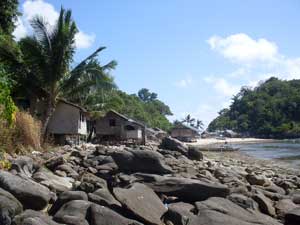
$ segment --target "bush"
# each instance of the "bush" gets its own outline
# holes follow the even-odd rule
[[[40,145],[41,138],[41,122],[31,116],[29,113],[20,111],[16,113],[15,123],[11,126],[9,126],[8,122],[0,118],[0,151],[10,153],[17,153],[22,152],[26,149],[31,148],[35,150],[41,150],[41,143]]]
[[[38,120],[32,117],[29,113],[25,112],[17,112],[16,116],[15,127],[16,130],[18,134],[19,142],[21,145],[25,146],[29,146],[35,149],[39,150],[41,147],[41,122]]]

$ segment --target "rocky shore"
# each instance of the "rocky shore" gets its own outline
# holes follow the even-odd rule
[[[188,147],[181,143],[170,138],[165,138],[160,147],[154,146],[138,146],[134,147],[85,145],[76,147],[66,146],[58,148],[54,151],[11,158],[11,167],[9,171],[0,171],[0,225],[57,225],[61,224],[74,225],[132,225],[136,224],[163,225],[255,225],[300,225],[300,176],[298,172],[270,162],[257,160],[237,153],[203,153],[196,147]]]

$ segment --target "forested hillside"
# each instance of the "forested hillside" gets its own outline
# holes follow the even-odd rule
[[[95,92],[91,93],[85,99],[73,98],[68,99],[83,105],[97,117],[102,115],[111,109],[115,110],[129,117],[145,123],[150,127],[158,127],[162,129],[167,131],[171,128],[171,124],[166,116],[172,115],[172,113],[168,105],[167,105],[158,99],[158,94],[151,92],[145,88],[141,89],[137,94],[128,94],[116,88],[117,87],[108,89],[99,87]],[[112,83],[110,86],[113,87]]]
[[[208,129],[210,131],[229,129],[254,136],[265,137],[275,137],[279,138],[300,137],[300,80],[293,80],[287,81],[278,79],[273,77],[262,83],[257,87],[253,89],[243,87],[239,93],[233,97],[230,107],[219,112],[219,116],[210,123]]]

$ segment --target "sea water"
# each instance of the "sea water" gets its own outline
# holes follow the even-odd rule
[[[252,143],[234,144],[233,146],[239,148],[241,152],[243,152],[251,156],[262,159],[278,160],[286,163],[293,167],[300,168],[300,139],[295,139],[291,140],[279,140],[261,143]]]

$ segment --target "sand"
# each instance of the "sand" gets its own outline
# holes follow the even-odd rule
[[[267,139],[249,138],[226,138],[225,140],[221,140],[214,138],[204,138],[202,139],[198,139],[197,142],[189,143],[188,144],[188,145],[199,146],[203,146],[217,144],[225,144],[225,141],[227,144],[238,143],[260,143],[273,141],[271,139]]]

